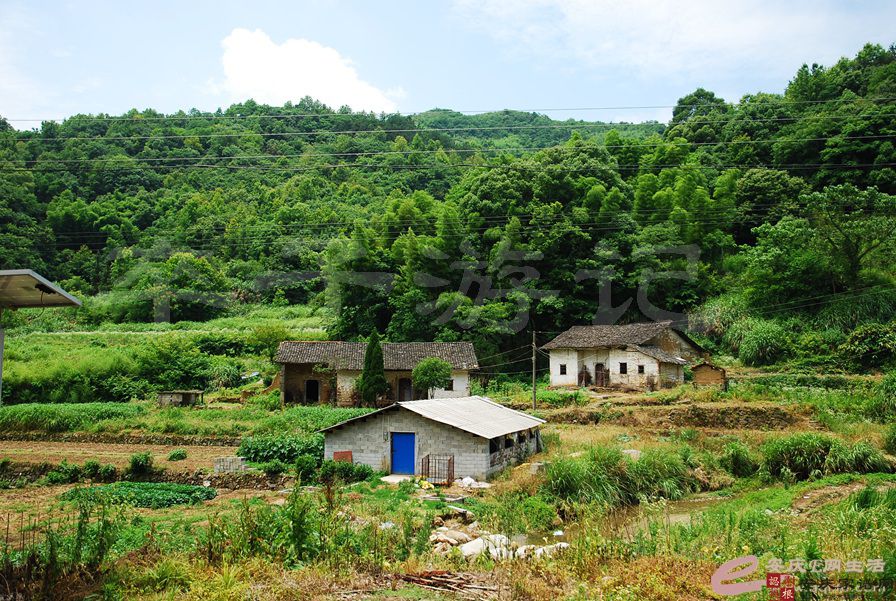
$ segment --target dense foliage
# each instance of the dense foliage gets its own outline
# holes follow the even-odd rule
[[[782,94],[753,93],[732,104],[701,88],[679,100],[670,123],[633,125],[551,120],[541,115],[508,111],[472,116],[441,110],[410,116],[336,112],[310,99],[276,108],[248,102],[214,113],[191,112],[165,116],[150,110],[116,117],[80,115],[27,132],[0,131],[0,267],[33,267],[89,299],[74,319],[90,322],[205,320],[222,314],[235,303],[325,303],[333,309],[330,338],[361,339],[378,330],[389,340],[472,340],[483,357],[526,344],[529,322],[544,333],[595,320],[654,318],[691,311],[712,345],[755,365],[786,361],[837,362],[859,370],[893,364],[892,334],[896,207],[896,151],[893,112],[896,105],[896,47],[869,46],[829,67],[802,66]],[[71,381],[71,390],[108,387],[108,398],[143,393],[141,381],[177,383],[179,371],[146,374],[140,362],[108,369],[134,375],[123,381],[103,376],[87,382]],[[259,352],[269,355],[284,331],[258,332]],[[229,378],[227,367],[196,364],[206,381]],[[23,379],[14,394],[32,400],[53,395],[44,389],[29,390]],[[512,357],[488,369],[513,371]]]

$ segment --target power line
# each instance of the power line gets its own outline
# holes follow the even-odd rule
[[[380,113],[380,118],[397,117],[412,117],[442,113],[468,115],[512,113],[583,112],[590,111],[623,110],[642,110],[672,108],[708,108],[773,105],[803,105],[832,104],[861,101],[874,102],[888,102],[896,99],[892,97],[880,97],[878,98],[844,98],[821,100],[794,100],[783,98],[770,101],[756,101],[735,104],[723,103],[702,103],[683,105],[676,104],[666,105],[630,105],[583,107],[558,107],[546,108],[469,110],[433,109],[419,113],[404,113],[398,112]],[[370,112],[328,113],[302,113],[258,114],[259,113],[228,115],[212,113],[194,114],[180,114],[145,116],[139,113],[125,117],[116,117],[96,115],[74,115],[64,120],[91,120],[104,122],[215,119],[287,118],[306,118],[337,117],[341,118],[376,117],[376,113]],[[11,122],[52,122],[61,120],[54,118],[5,118]],[[234,110],[232,105],[228,110]]]
[[[334,163],[305,166],[280,166],[195,164],[185,165],[157,165],[148,167],[128,165],[91,167],[90,171],[142,171],[148,169],[186,170],[190,169],[246,171],[300,173],[326,169],[389,169],[397,171],[427,171],[469,168],[488,169],[505,169],[525,172],[590,173],[603,169],[625,171],[668,169],[674,168],[717,171],[721,169],[752,169],[809,170],[818,168],[839,169],[883,168],[896,166],[894,162],[885,163],[800,163],[771,165],[760,163],[754,165],[732,164],[704,165],[682,164],[664,164],[644,165],[636,164],[602,165],[594,167],[572,168],[559,168],[555,165],[528,165],[516,163],[500,164],[476,163],[446,163],[435,165],[377,164],[355,163]],[[0,172],[72,172],[71,168],[66,167],[50,168],[37,164],[31,167],[0,167]]]
[[[438,133],[469,131],[562,130],[632,128],[646,128],[652,126],[666,126],[659,123],[635,123],[617,122],[603,123],[581,122],[531,125],[426,127],[408,128],[344,130],[319,129],[319,130],[287,132],[256,132],[248,130],[237,133],[217,134],[183,134],[135,136],[76,136],[42,137],[24,136],[10,139],[23,142],[34,141],[102,140],[109,141],[115,140],[172,139],[257,136],[264,137],[297,137],[350,135],[367,134]],[[896,117],[896,113],[869,113],[857,115],[821,115],[817,114],[782,117],[744,118],[737,115],[713,119],[692,119],[686,122],[692,125],[720,125],[741,120],[745,123],[761,123],[807,121],[836,121],[846,119],[874,117]]]
[[[283,159],[309,159],[319,157],[359,157],[427,155],[443,153],[449,154],[536,152],[556,148],[564,148],[563,146],[464,149],[394,150],[345,152],[319,152],[296,154],[231,155],[219,156],[212,155],[191,157],[132,157],[128,155],[113,155],[106,158],[78,158],[74,159],[40,158],[32,160],[25,160],[26,165],[30,163],[32,167],[45,164],[98,163],[114,163],[124,159],[130,162],[149,163],[214,160]],[[895,133],[857,136],[835,136],[808,138],[751,140],[735,140],[724,142],[691,142],[665,141],[641,144],[645,146],[715,146],[744,145],[768,143],[798,143],[835,140],[840,141],[896,138]],[[597,148],[627,148],[623,143],[615,145],[601,145]]]

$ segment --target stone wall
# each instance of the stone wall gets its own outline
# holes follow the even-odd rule
[[[334,451],[352,451],[354,462],[366,464],[377,470],[391,472],[391,432],[413,432],[415,436],[415,474],[420,474],[422,456],[429,454],[454,454],[455,478],[468,476],[482,480],[489,474],[489,441],[480,437],[422,417],[406,409],[396,408],[327,433],[325,437],[325,458],[332,459]]]

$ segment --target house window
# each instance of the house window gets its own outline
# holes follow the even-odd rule
[[[638,365],[637,368],[638,374],[644,374],[645,372],[645,370],[644,365]]]
[[[454,389],[454,379],[450,378],[447,384],[444,389],[446,391],[453,391]]]
[[[566,364],[560,364],[559,367],[559,374],[562,375],[566,375],[567,373],[567,368]]]
[[[619,374],[627,374],[627,363],[625,362],[620,362],[619,365]]]

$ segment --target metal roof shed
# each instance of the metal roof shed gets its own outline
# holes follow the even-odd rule
[[[80,301],[42,276],[28,269],[18,270],[0,270],[0,318],[4,309],[59,307],[77,307],[82,305]],[[2,389],[3,355],[5,337],[4,330],[0,326],[0,403],[2,403]]]

